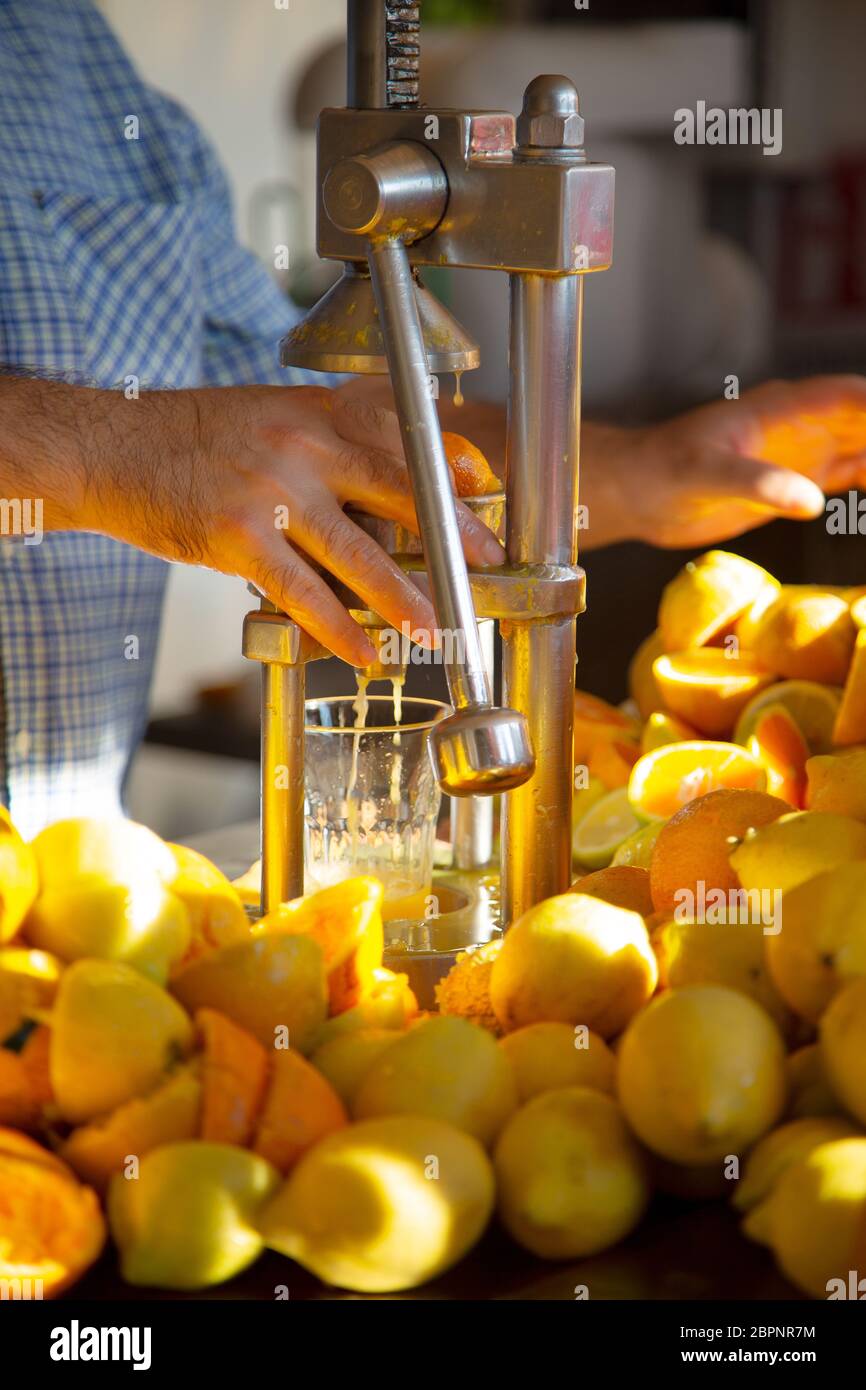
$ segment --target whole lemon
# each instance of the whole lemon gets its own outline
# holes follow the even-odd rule
[[[657,966],[643,919],[638,914],[575,891],[548,899],[529,909],[508,931],[492,969],[490,989],[493,1009],[506,1032],[538,1021],[557,1021],[584,1026],[606,1038],[616,1035],[652,994],[657,981]]]
[[[730,854],[730,862],[742,887],[748,891],[786,892],[820,874],[852,861],[866,859],[866,825],[850,817],[822,811],[791,812],[748,833]]]
[[[700,1166],[741,1154],[776,1122],[784,1108],[786,1093],[785,1053],[781,1036],[766,1011],[745,995],[720,985],[692,985],[660,995],[630,1023],[618,1052],[617,1090],[625,1115],[637,1135],[654,1152],[677,1163]]]
[[[596,1253],[621,1240],[641,1219],[651,1192],[644,1158],[615,1101],[588,1087],[570,1087],[541,1093],[521,1108],[506,1125],[496,1146],[494,1156],[500,1218],[515,1240],[533,1253],[546,1259],[567,1259]]]
[[[325,1076],[347,1107],[351,1107],[359,1087],[371,1065],[400,1035],[397,1031],[378,1028],[369,1028],[338,1035],[317,1047],[310,1057],[311,1064]]]
[[[765,1200],[788,1167],[802,1159],[821,1144],[840,1138],[855,1137],[858,1132],[852,1122],[841,1117],[808,1117],[789,1121],[763,1136],[749,1153],[732,1201],[737,1210],[745,1213]]]
[[[277,1190],[280,1175],[265,1159],[235,1146],[194,1140],[165,1145],[143,1156],[137,1178],[114,1175],[109,1188],[108,1211],[111,1233],[119,1249],[123,1277],[129,1284],[180,1290],[200,1289],[229,1280],[253,1262],[262,1251],[263,1241],[255,1223],[260,1206]]]
[[[820,1025],[820,1041],[822,1060],[831,1089],[846,1110],[866,1126],[866,977],[861,977],[844,986],[835,997],[823,1016]]]
[[[36,898],[39,887],[38,865],[33,847],[23,840],[5,808],[0,807],[0,944],[9,941],[15,936]]]
[[[494,1206],[494,1179],[490,1161],[476,1140],[453,1126],[428,1116],[399,1115],[357,1123],[330,1135],[303,1156],[282,1188],[261,1213],[260,1227],[266,1244],[300,1263],[326,1283],[359,1292],[387,1293],[415,1287],[432,1279],[462,1258],[484,1232]]]
[[[38,834],[33,842],[40,877],[40,892],[26,920],[26,933],[31,944],[68,961],[91,957],[125,962],[161,984],[165,983],[171,966],[184,955],[190,941],[190,921],[186,906],[170,888],[178,870],[170,848],[145,826],[118,817],[106,819],[77,818],[57,821]]]
[[[610,1094],[614,1092],[616,1065],[614,1056],[604,1039],[584,1028],[573,1028],[567,1024],[555,1022],[540,1022],[526,1026],[506,1035],[499,1042],[513,1069],[520,1104],[546,1091],[572,1086],[585,1086]]]
[[[863,1257],[866,1253],[866,1137],[836,1139],[819,1145],[784,1170],[766,1200],[749,1212],[743,1223],[743,1232],[771,1248],[784,1274],[802,1289],[816,1298],[846,1297],[851,1270],[863,1276]]]
[[[861,860],[845,864],[811,878],[786,892],[782,898],[780,931],[766,938],[766,958],[770,974],[779,992],[798,1014],[812,1023],[817,1023],[833,996],[847,979],[866,975],[866,861]]]
[[[352,1111],[357,1120],[396,1114],[424,1115],[449,1122],[487,1145],[491,1143],[516,1105],[516,1088],[510,1064],[491,1035],[479,1026],[454,1016],[439,1016],[425,1020],[400,1037],[373,1060],[356,1093]]]

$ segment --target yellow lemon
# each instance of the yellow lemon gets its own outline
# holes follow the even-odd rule
[[[866,748],[854,747],[838,753],[811,757],[806,764],[807,785],[806,804],[811,810],[828,812],[849,816],[866,823]]]
[[[506,1032],[534,1022],[556,1021],[585,1026],[606,1038],[616,1035],[653,992],[657,979],[657,965],[641,915],[576,892],[550,898],[529,909],[508,931],[491,973],[491,999],[496,1015]]]
[[[690,562],[664,587],[658,613],[658,624],[665,651],[677,651],[687,647],[701,647],[731,626],[740,615],[761,596],[768,602],[777,595],[781,586],[764,568],[741,556],[727,551],[713,550]]]
[[[786,1060],[789,1096],[786,1114],[789,1119],[830,1117],[843,1115],[843,1109],[829,1084],[820,1045],[815,1042],[801,1047],[789,1054]]]
[[[663,985],[674,989],[696,984],[716,984],[735,989],[749,996],[766,1009],[784,1035],[793,1032],[794,1016],[773,981],[765,961],[765,927],[760,920],[737,920],[736,913],[721,912],[710,920],[695,922],[672,920],[659,924],[653,932],[652,941],[659,963],[660,979]]]
[[[767,963],[775,985],[788,1004],[803,1018],[816,1024],[834,995],[847,979],[866,974],[866,859],[840,865],[805,881],[784,893],[781,904],[780,931],[766,938]]]
[[[170,883],[171,890],[186,907],[190,925],[190,943],[182,964],[209,951],[245,938],[249,935],[250,925],[239,893],[222,872],[205,856],[186,846],[170,844],[169,848],[175,861],[176,872]]]
[[[255,1223],[260,1208],[279,1186],[279,1174],[265,1159],[235,1146],[199,1141],[167,1144],[142,1156],[138,1177],[114,1176],[109,1187],[108,1211],[111,1233],[119,1249],[122,1277],[132,1285],[179,1290],[195,1290],[222,1283],[248,1267],[261,1253],[264,1243]]]
[[[757,619],[749,645],[756,659],[767,669],[792,679],[807,679],[830,685],[841,685],[845,682],[852,657],[857,630],[851,618],[848,603],[841,595],[800,586],[784,586],[778,596]]]
[[[169,847],[144,826],[119,818],[102,820],[83,818],[58,821],[45,829],[33,841],[42,887],[25,923],[28,939],[33,945],[69,961],[90,957],[126,962],[159,983],[166,982],[171,965],[182,957],[189,945],[190,925],[186,907],[170,889],[177,868]]]
[[[786,1169],[806,1156],[821,1144],[842,1138],[855,1137],[858,1131],[851,1121],[841,1117],[809,1117],[790,1121],[764,1135],[750,1151],[732,1199],[733,1204],[742,1214],[765,1201]]]
[[[33,847],[25,842],[13,824],[6,808],[0,807],[0,944],[10,941],[17,933],[37,896],[39,884],[37,859]]]
[[[770,1246],[784,1274],[802,1290],[817,1298],[839,1297],[848,1286],[850,1270],[862,1275],[862,1258],[866,1248],[861,1231],[866,1217],[866,1138],[839,1138],[819,1145],[784,1170],[765,1201],[750,1210],[743,1223],[743,1231],[751,1238]]]
[[[273,1047],[281,1029],[288,1030],[288,1044],[302,1052],[310,1051],[326,1015],[327,999],[324,959],[320,945],[309,936],[275,933],[237,942],[196,959],[173,978],[170,989],[191,1014],[204,1007],[215,1009],[255,1036],[266,1047]]]
[[[866,977],[861,976],[839,991],[822,1017],[820,1025],[820,1041],[822,1057],[827,1077],[833,1091],[847,1111],[866,1126]]]
[[[810,811],[787,814],[770,823],[748,831],[739,844],[731,848],[730,861],[742,887],[747,890],[780,891],[784,893],[818,874],[856,860],[866,859],[866,826],[849,817],[825,812]]]
[[[84,959],[69,966],[62,976],[53,1012],[50,1066],[52,1088],[61,1116],[70,1123],[79,1124],[110,1110],[156,1086],[173,1065],[193,1048],[193,1027],[186,1013],[167,992],[130,967],[117,962]]]
[[[516,1105],[516,1090],[511,1068],[493,1038],[485,1030],[462,1018],[435,1015],[417,1025],[384,1050],[368,1069],[354,1098],[353,1113],[356,1119],[371,1119],[386,1115],[407,1114],[425,1115],[448,1122],[477,1138],[482,1144],[490,1144]]]
[[[650,1188],[645,1160],[614,1099],[587,1087],[570,1087],[539,1094],[515,1114],[501,1134],[494,1153],[499,1215],[504,1225],[517,1243],[544,1259],[571,1259],[599,1252],[623,1239],[639,1222],[648,1204]]]
[[[677,1163],[700,1166],[742,1153],[775,1123],[784,1109],[786,1084],[783,1040],[768,1014],[748,996],[718,985],[692,985],[662,994],[631,1021],[618,1050],[617,1089],[625,1116],[640,1139],[654,1152]]]
[[[513,1070],[519,1103],[523,1104],[543,1092],[574,1086],[585,1086],[610,1094],[614,1092],[615,1070],[615,1057],[603,1039],[586,1028],[574,1028],[560,1022],[540,1022],[525,1026],[505,1036],[499,1043]]]
[[[324,1075],[347,1107],[351,1108],[358,1090],[370,1067],[400,1035],[394,1030],[368,1028],[337,1035],[315,1049],[310,1058],[312,1065]]]
[[[413,1288],[432,1279],[460,1260],[482,1235],[494,1206],[493,1169],[481,1145],[465,1132],[430,1116],[400,1115],[357,1123],[330,1135],[304,1154],[279,1192],[261,1213],[260,1225],[266,1244],[300,1263],[326,1283],[358,1292],[387,1293]]]

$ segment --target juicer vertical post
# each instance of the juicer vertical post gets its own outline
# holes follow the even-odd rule
[[[262,912],[268,913],[282,903],[302,895],[304,890],[304,783],[303,750],[305,711],[305,669],[303,664],[291,665],[268,663],[262,667],[262,723],[261,746],[262,770],[261,788]]]
[[[580,340],[582,276],[511,275],[511,305],[507,504],[507,552],[511,564],[573,565],[576,561],[580,396]],[[503,799],[502,859],[504,922],[511,923],[538,900],[566,891],[571,880],[571,826],[573,775],[573,718],[576,618],[508,624],[503,640],[503,700],[526,715],[536,759],[535,775]]]

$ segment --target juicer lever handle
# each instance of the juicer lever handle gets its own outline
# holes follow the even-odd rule
[[[454,713],[434,727],[430,737],[431,756],[440,786],[451,795],[493,794],[521,784],[533,774],[534,760],[524,717],[514,710],[494,709],[457,520],[454,496],[438,417],[430,387],[430,377],[410,264],[404,243],[396,238],[369,242],[369,266],[380,319],[433,602],[444,641],[443,663]]]

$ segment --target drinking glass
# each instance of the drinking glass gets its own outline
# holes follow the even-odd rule
[[[361,873],[383,880],[386,918],[423,915],[424,901],[431,888],[435,834],[441,796],[427,751],[428,734],[437,720],[449,712],[449,707],[435,700],[364,694],[363,690],[355,697],[338,697],[310,700],[305,705],[305,889],[306,893]]]

